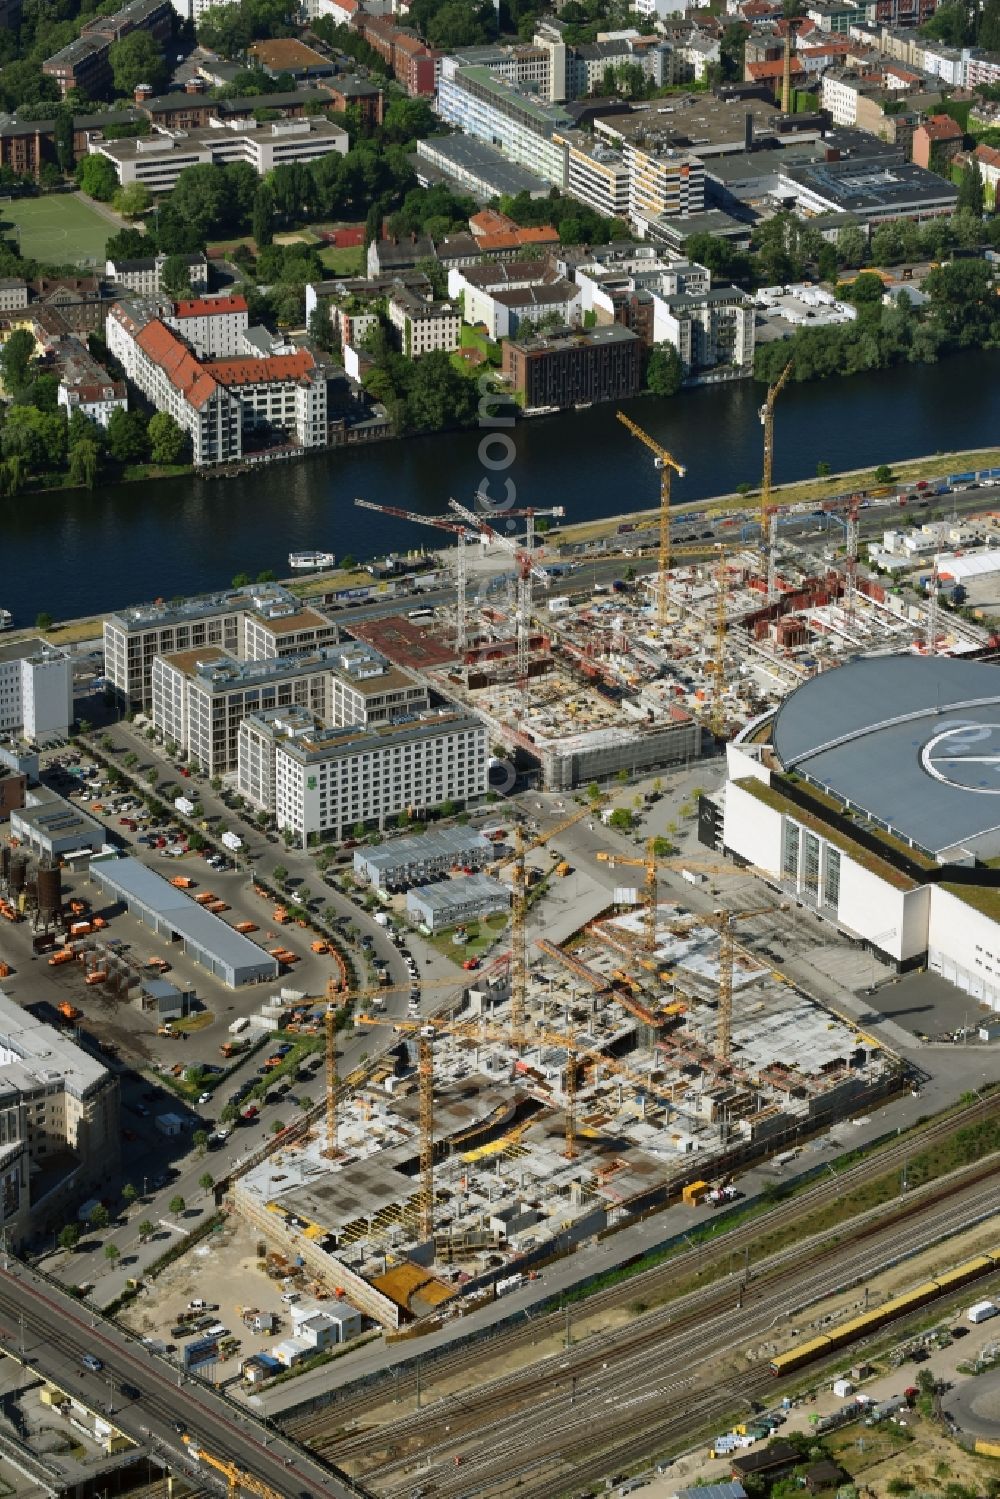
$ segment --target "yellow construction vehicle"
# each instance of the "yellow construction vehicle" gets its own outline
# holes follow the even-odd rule
[[[238,1499],[241,1494],[245,1493],[257,1496],[257,1499],[284,1499],[282,1494],[243,1470],[236,1464],[228,1460],[216,1457],[197,1444],[189,1434],[184,1433],[181,1438],[192,1458],[213,1468],[225,1477],[228,1487],[228,1499]]]

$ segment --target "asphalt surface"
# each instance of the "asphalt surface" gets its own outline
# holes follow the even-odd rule
[[[196,1472],[200,1468],[177,1428],[182,1427],[196,1445],[218,1459],[233,1462],[283,1499],[309,1499],[314,1496],[348,1499],[359,1491],[286,1439],[273,1434],[208,1387],[184,1375],[104,1321],[98,1319],[12,1258],[0,1271],[0,1337],[9,1349],[23,1349],[23,1357],[40,1375],[81,1398],[95,1411],[109,1413],[115,1425],[139,1445],[150,1447],[178,1470]],[[100,1372],[89,1371],[80,1361],[85,1354],[94,1356],[104,1365]]]

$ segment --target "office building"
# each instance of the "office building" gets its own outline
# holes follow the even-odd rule
[[[18,1250],[31,1235],[60,1227],[90,1192],[104,1191],[107,1180],[118,1173],[120,1157],[120,1098],[117,1077],[64,1033],[40,1021],[0,990],[0,1214],[9,1249]]]
[[[438,90],[438,112],[445,121],[467,134],[503,151],[504,155],[550,184],[563,189],[566,185],[566,148],[556,137],[573,128],[574,122],[564,109],[521,91],[484,67],[448,67],[444,64]]]
[[[44,743],[48,740],[67,735],[74,718],[72,661],[68,652],[47,643],[39,636],[0,645],[0,736],[19,737],[33,743]]]
[[[503,346],[502,371],[525,408],[553,407],[560,408],[599,401],[622,400],[638,394],[642,388],[644,367],[643,344],[638,335],[623,327],[616,325],[582,330],[559,330],[547,335],[507,341]]]
[[[462,805],[482,798],[487,788],[487,742],[485,725],[452,709],[430,710],[409,718],[387,721],[374,726],[325,727],[310,712],[278,709],[245,717],[239,731],[238,784],[243,795],[275,816],[279,829],[290,831],[305,845],[311,837],[343,838],[355,824],[375,823],[381,828],[400,813],[434,808],[447,801]]]

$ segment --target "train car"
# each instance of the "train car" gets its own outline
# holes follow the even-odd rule
[[[828,1351],[831,1345],[830,1336],[822,1335],[776,1356],[770,1363],[771,1372],[778,1376],[793,1370]]]
[[[965,1262],[951,1271],[944,1272],[935,1278],[940,1289],[943,1292],[959,1288],[987,1273],[993,1269],[994,1262],[989,1255],[981,1255]]]

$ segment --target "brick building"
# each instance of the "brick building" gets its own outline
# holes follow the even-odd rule
[[[127,4],[110,16],[98,18],[86,24],[78,38],[44,61],[41,68],[44,74],[55,79],[64,98],[74,88],[92,96],[99,96],[108,89],[113,80],[109,53],[113,43],[136,30],[148,31],[157,41],[163,42],[173,34],[176,13],[170,0],[128,0]]]
[[[932,157],[939,161],[953,158],[962,147],[964,133],[961,126],[948,115],[937,114],[928,117],[913,131],[912,146],[912,159],[918,165],[928,170],[932,169]]]

